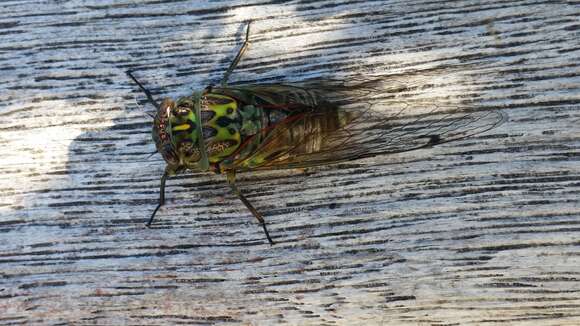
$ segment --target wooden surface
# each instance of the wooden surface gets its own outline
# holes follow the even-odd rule
[[[0,325],[165,325],[170,324],[225,325],[580,325],[580,66],[579,3],[571,1],[237,1],[125,0],[20,1],[1,1],[0,7]],[[479,137],[426,150],[313,169],[243,174],[239,185],[265,216],[278,245],[268,245],[257,222],[228,189],[222,176],[194,172],[168,181],[168,204],[160,212],[152,230],[143,225],[156,204],[163,163],[159,154],[147,159],[154,146],[150,138],[151,120],[145,113],[153,110],[123,72],[131,68],[158,98],[184,95],[218,80],[239,47],[246,20],[253,19],[252,47],[231,79],[240,82],[294,81],[317,76],[344,78],[359,74],[402,74],[447,64],[464,66],[450,75],[433,76],[417,96],[434,102],[466,100],[508,113],[510,119],[501,127]]]

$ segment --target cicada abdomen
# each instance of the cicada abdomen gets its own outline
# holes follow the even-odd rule
[[[235,172],[309,167],[353,160],[362,158],[415,150],[480,134],[499,125],[506,117],[500,112],[467,106],[443,105],[420,101],[398,100],[396,95],[400,90],[412,88],[412,83],[400,82],[400,76],[381,76],[373,78],[351,78],[347,81],[339,80],[312,80],[299,83],[229,86],[226,81],[248,46],[249,28],[248,24],[246,41],[227,71],[218,87],[211,86],[174,101],[166,98],[160,105],[129,71],[129,76],[137,83],[157,109],[154,121],[152,136],[167,165],[161,180],[160,200],[148,223],[152,222],[156,212],[165,203],[164,190],[167,177],[188,170],[212,171],[225,174],[232,189],[261,224],[268,240],[272,243],[263,217],[243,195],[235,183]]]

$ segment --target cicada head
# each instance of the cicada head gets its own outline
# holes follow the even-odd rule
[[[176,102],[167,98],[160,104],[154,119],[154,123],[152,133],[152,137],[156,145],[157,150],[163,157],[167,164],[166,171],[171,175],[184,170],[198,170],[205,171],[209,169],[209,164],[202,135],[202,128],[199,117],[200,115],[200,93],[194,93],[192,96],[179,98]]]

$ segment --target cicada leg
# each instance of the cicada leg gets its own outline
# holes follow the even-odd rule
[[[154,219],[156,213],[160,208],[162,206],[165,204],[165,189],[166,181],[168,177],[168,173],[169,172],[165,171],[160,180],[160,195],[158,204],[154,210],[149,220],[146,224],[147,227],[150,227]]]
[[[230,65],[226,72],[224,74],[220,83],[221,87],[225,87],[229,78],[229,77],[238,64],[244,54],[248,48],[250,44],[249,38],[251,21],[249,21],[247,25],[246,34],[244,43],[238,52],[232,63]]]
[[[165,187],[166,181],[168,177],[167,169],[162,176],[160,180],[160,196],[158,204],[152,214],[149,220],[146,224],[147,228],[151,225],[154,219],[156,213],[165,203]],[[157,101],[153,97],[150,91],[142,85],[132,73],[129,69],[126,73],[139,87],[145,94],[149,102],[154,105],[159,110],[159,105]]]
[[[240,199],[256,218],[262,226],[265,234],[270,244],[273,245],[274,243],[270,236],[268,231],[266,225],[265,221],[263,217],[253,206],[240,191],[237,187],[235,181],[235,171],[231,170],[227,172],[227,180],[230,186],[233,191]]]

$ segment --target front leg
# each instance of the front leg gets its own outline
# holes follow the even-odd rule
[[[166,181],[169,175],[167,168],[160,180],[160,195],[159,199],[158,204],[154,210],[149,220],[146,224],[147,227],[150,227],[154,219],[157,212],[165,203],[165,191]]]

